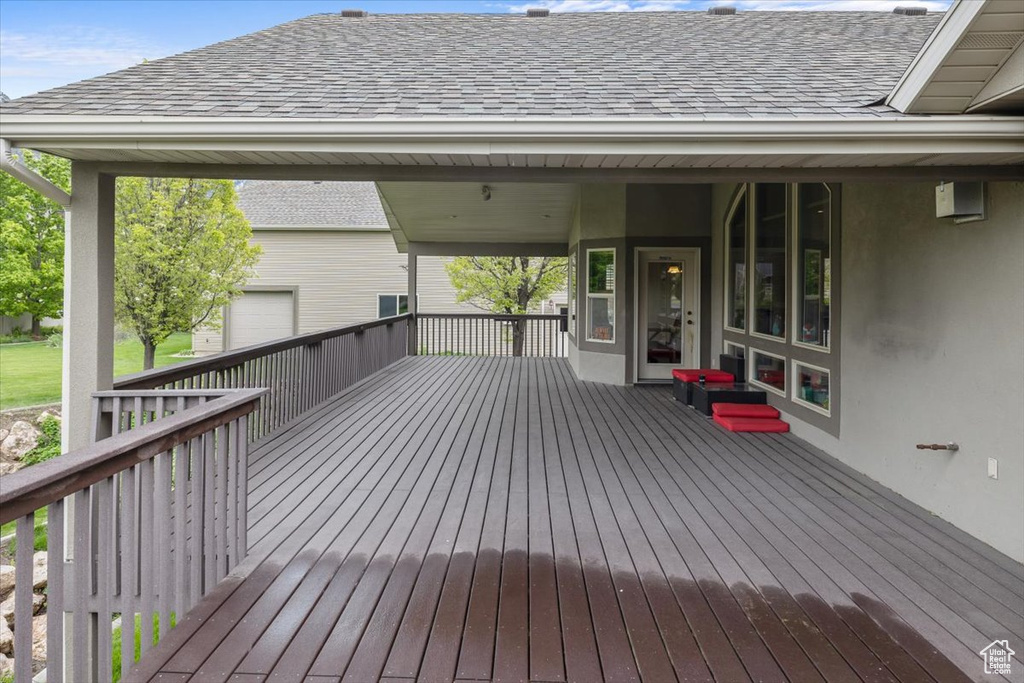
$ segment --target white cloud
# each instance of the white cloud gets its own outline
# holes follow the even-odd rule
[[[133,35],[97,27],[79,26],[63,26],[36,33],[0,31],[0,88],[10,96],[15,97],[58,85],[96,76],[137,64],[146,59],[155,59],[175,52],[166,46],[156,44]]]

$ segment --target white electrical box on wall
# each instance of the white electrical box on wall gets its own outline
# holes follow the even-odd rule
[[[984,184],[980,182],[951,182],[947,183],[940,183],[935,189],[936,205],[936,218],[951,217],[955,219],[972,219],[977,220],[984,217]]]

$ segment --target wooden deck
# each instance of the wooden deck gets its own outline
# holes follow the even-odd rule
[[[1002,680],[983,674],[979,650],[997,638],[1024,643],[1024,568],[789,435],[734,435],[672,401],[668,387],[612,387],[575,381],[565,360],[549,359],[420,357],[392,365],[263,443],[250,455],[250,558],[135,667],[131,680],[264,682],[475,681],[915,681]]]

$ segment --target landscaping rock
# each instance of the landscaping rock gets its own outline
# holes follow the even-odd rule
[[[36,590],[44,589],[47,584],[47,551],[38,551],[33,556],[33,589]]]
[[[13,655],[13,632],[7,624],[6,620],[0,619],[0,654]]]
[[[0,604],[0,619],[6,622],[10,628],[14,629],[14,612],[15,608],[13,594]],[[32,598],[33,602],[33,614],[37,615],[45,609],[46,598],[43,594],[34,593]]]
[[[0,676],[7,675],[13,676],[14,670],[14,666],[13,659],[1,654],[0,655]]]
[[[41,426],[46,418],[50,417],[60,422],[62,418],[59,413],[51,409],[48,409],[41,412],[35,421],[35,424]]]
[[[0,600],[5,599],[8,593],[9,593],[14,589],[15,577],[15,567],[11,565],[0,565]]]
[[[0,455],[10,459],[18,460],[37,446],[41,432],[29,422],[19,420],[12,425],[10,432],[0,445]]]
[[[9,474],[14,472],[18,470],[18,466],[14,463],[0,460],[0,476]]]
[[[32,625],[32,643],[31,654],[33,661],[45,661],[47,641],[46,635],[47,631],[47,619],[46,615],[41,615],[33,618]]]
[[[10,430],[5,428],[1,428],[3,429],[0,429],[0,443],[2,443],[7,437],[10,433]]]

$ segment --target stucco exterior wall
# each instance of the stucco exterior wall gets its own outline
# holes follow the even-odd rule
[[[407,255],[398,253],[389,231],[332,231],[260,230],[254,233],[254,241],[262,245],[264,251],[256,270],[258,276],[248,283],[254,286],[298,287],[298,334],[377,318],[377,294],[405,294],[407,290]],[[445,257],[420,256],[417,269],[420,310],[424,312],[480,312],[475,306],[455,303],[455,293],[444,270]],[[205,329],[193,334],[193,349],[198,355],[224,351],[222,331]]]
[[[987,221],[956,225],[949,219],[935,219],[934,184],[846,184],[843,188],[843,286],[842,366],[844,406],[837,457],[1019,561],[1024,559],[1024,245],[1024,183],[989,183],[989,216]],[[916,450],[915,444],[956,441],[962,449],[955,453]],[[989,457],[998,459],[998,480],[986,476]]]

